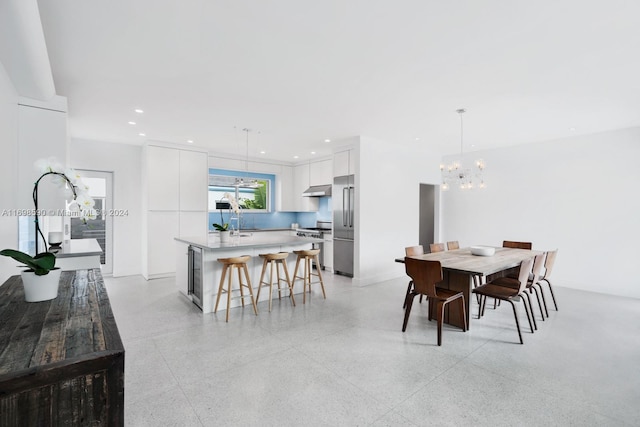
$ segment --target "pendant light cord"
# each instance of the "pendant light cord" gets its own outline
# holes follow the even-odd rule
[[[460,120],[460,127],[461,129],[460,133],[461,149],[461,160],[462,162],[463,152],[463,118],[462,114],[466,112],[466,110],[464,109],[459,109],[455,111],[459,114]]]

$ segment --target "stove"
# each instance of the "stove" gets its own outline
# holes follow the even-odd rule
[[[324,237],[324,232],[327,230],[315,228],[305,228],[303,229],[296,229],[296,235],[299,236],[303,237],[320,238],[320,239]]]
[[[317,221],[316,226],[317,227],[301,228],[296,229],[296,236],[324,239],[324,232],[331,232],[332,226],[332,222],[328,221]],[[320,268],[324,270],[324,250],[322,241],[317,243],[313,243],[313,249],[317,248],[321,249],[319,256]]]
[[[323,234],[326,232],[330,232],[332,228],[332,221],[316,221],[316,227],[302,228],[296,229],[296,234],[299,236],[317,238],[324,238]]]

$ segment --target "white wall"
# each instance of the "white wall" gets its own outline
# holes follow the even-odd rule
[[[113,209],[128,209],[128,216],[118,217],[113,218],[114,229],[113,242],[113,277],[141,274],[142,252],[141,244],[142,238],[142,208],[141,179],[142,148],[138,146],[95,141],[72,139],[69,150],[71,167],[78,169],[87,169],[113,172]],[[167,249],[173,251],[173,247]]]
[[[628,129],[474,153],[466,157],[468,162],[482,156],[487,165],[485,190],[467,193],[454,189],[442,194],[442,241],[459,240],[462,245],[481,244],[501,246],[503,240],[533,241],[534,249],[546,250],[560,248],[553,276],[555,285],[640,298],[640,277],[635,266],[638,261],[640,236],[640,128]]]
[[[359,162],[356,166],[357,171],[356,178],[356,245],[354,280],[356,284],[365,285],[405,275],[404,268],[401,264],[394,263],[394,259],[404,255],[404,247],[418,244],[419,230],[419,187],[421,183],[438,184],[440,177],[439,165],[440,156],[436,154],[429,154],[419,147],[412,148],[361,136],[359,147]]]
[[[16,162],[17,158],[18,122],[18,95],[1,62],[0,64],[0,146],[2,150],[0,157],[0,212],[17,208],[15,187],[17,182],[17,173]],[[17,249],[18,239],[17,233],[18,229],[17,218],[8,211],[6,215],[0,215],[0,249],[10,248]],[[10,276],[18,274],[20,270],[15,267],[16,262],[6,257],[0,257],[0,285]]]

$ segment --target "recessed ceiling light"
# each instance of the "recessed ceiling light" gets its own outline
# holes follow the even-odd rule
[[[417,137],[416,136],[415,141],[419,141],[420,139],[421,138]]]
[[[191,140],[187,140],[187,143],[192,143],[195,141]]]
[[[300,157],[296,155],[292,157],[295,159],[298,159]]]
[[[143,137],[147,135],[144,133],[139,133],[139,136],[143,136]]]
[[[310,153],[311,155],[315,155],[317,153],[315,151],[311,151]]]
[[[141,109],[135,109],[134,111],[137,113],[141,114],[145,112]]]
[[[128,124],[132,125],[136,125],[136,122],[132,121],[129,121]]]
[[[331,142],[331,140],[329,139],[325,139],[324,142],[327,143]]]
[[[259,152],[261,153],[259,154],[264,154],[267,152],[263,150]]]

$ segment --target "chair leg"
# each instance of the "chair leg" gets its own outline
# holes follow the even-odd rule
[[[323,278],[321,273],[321,269],[318,255],[315,255],[316,270],[320,282],[321,288],[323,294],[323,298],[326,299],[325,286],[324,288]]]
[[[282,298],[281,282],[280,269],[279,262],[275,261],[272,261],[275,266],[275,267],[277,282],[279,300],[283,299]]]
[[[240,291],[241,298],[240,298],[243,309],[245,305],[244,300],[244,296],[243,283],[242,279],[241,270],[239,266],[236,266]]]
[[[270,261],[269,284],[269,312],[271,312],[272,308],[273,285],[273,277],[274,265],[274,261]],[[278,281],[278,285],[279,287],[279,283]]]
[[[525,299],[521,297],[525,310],[529,324],[530,325],[531,333],[534,333],[533,323],[532,322],[527,303]]]
[[[542,286],[539,282],[535,284],[538,286],[538,287],[540,291],[541,297],[543,304],[545,312],[545,314],[547,318],[549,317],[546,300],[543,290]]]
[[[291,283],[292,283],[292,287],[294,287],[296,279],[298,278],[297,273],[298,275],[298,270],[300,261],[300,257],[297,257],[295,266],[294,271],[293,279]]]
[[[483,303],[482,302],[481,312],[481,316],[480,314],[479,318],[483,316],[484,316],[485,306],[486,308],[486,301],[487,297],[485,294],[482,299]]]
[[[407,296],[410,294],[413,283],[413,281],[409,281],[407,289],[405,296],[403,305],[403,309],[406,308],[407,300]]]
[[[218,306],[220,298],[224,288],[224,282],[227,271],[227,265],[223,265],[221,276],[221,278],[216,299],[216,301],[214,309],[214,313],[218,312],[217,311]]]
[[[407,295],[406,300],[406,306],[404,320],[403,324],[402,331],[405,332],[407,326],[408,320],[412,306],[413,301],[416,294],[412,293]]]
[[[233,270],[235,267],[233,264],[230,268],[231,270],[228,275],[227,300],[226,321],[228,324],[230,309],[230,305],[232,285]]]
[[[293,286],[292,282],[291,282],[286,261],[284,258],[282,263],[286,279],[289,289],[289,295],[292,301],[292,303],[294,307],[296,306],[295,301],[294,295]]]
[[[528,294],[525,289],[524,293],[528,302],[529,310],[531,317],[535,330],[537,330],[537,324],[535,319],[533,310],[530,296]]]
[[[459,309],[461,317],[460,321],[463,325],[463,332],[467,332],[467,319],[465,301],[464,296],[461,296],[459,299],[460,308]]]
[[[263,279],[265,274],[266,268],[267,260],[266,257],[263,261],[263,265],[260,277],[257,293],[256,298],[257,301],[259,301],[259,298],[262,286],[263,286]]]
[[[533,289],[536,295],[536,297],[539,307],[541,313],[541,317],[543,321],[545,321],[545,317],[543,309],[542,304],[538,290],[533,284],[530,289]]]
[[[438,346],[442,346],[442,327],[444,316],[444,310],[445,306],[444,301],[440,300],[437,303],[437,338]]]
[[[305,257],[304,266],[303,294],[303,304],[307,303],[306,302],[306,298],[307,288],[309,288],[309,293],[311,292],[310,279],[310,269],[311,267],[309,258]]]
[[[247,282],[247,286],[249,290],[249,293],[250,297],[254,310],[255,315],[258,315],[258,313],[256,301],[254,297],[251,283],[247,266],[246,264],[243,264],[242,267],[244,271],[246,278]]]
[[[518,333],[519,336],[520,344],[523,344],[523,340],[520,327],[516,309],[515,304],[510,300],[506,300],[512,305],[515,321]]]
[[[556,311],[558,311],[558,309],[554,293],[552,287],[551,282],[547,279],[542,279],[548,283],[549,288]]]

